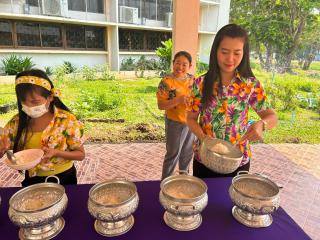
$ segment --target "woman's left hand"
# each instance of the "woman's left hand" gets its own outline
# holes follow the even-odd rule
[[[251,125],[250,125],[246,132],[241,138],[239,142],[242,142],[247,140],[252,141],[262,141],[263,139],[263,122],[261,121],[259,121],[255,123]]]
[[[51,158],[56,156],[56,149],[49,148],[47,147],[43,147],[42,149],[44,152],[43,161],[46,162],[50,160]]]

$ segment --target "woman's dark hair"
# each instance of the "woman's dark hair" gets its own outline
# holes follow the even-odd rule
[[[178,57],[183,56],[187,58],[190,64],[192,63],[192,58],[191,54],[186,51],[181,51],[177,52],[174,56],[173,63]]]
[[[40,86],[32,84],[26,83],[22,83],[17,85],[16,85],[15,89],[17,98],[18,109],[19,113],[18,112],[19,118],[18,129],[15,137],[13,151],[16,152],[20,150],[24,146],[26,138],[22,140],[24,141],[20,141],[23,131],[25,131],[25,138],[27,134],[30,117],[26,113],[22,111],[22,106],[21,101],[25,101],[27,94],[31,92],[35,92],[39,94],[45,98],[48,98],[52,93],[46,89]],[[54,88],[53,84],[49,78],[46,73],[41,70],[37,69],[32,69],[30,70],[21,72],[16,75],[16,79],[22,76],[33,76],[45,79],[49,82],[52,88]],[[50,103],[49,110],[52,114],[54,111],[54,106],[56,107],[71,112],[58,97],[54,97],[53,101]]]
[[[217,55],[217,51],[221,42],[225,37],[236,38],[242,38],[244,41],[243,53],[243,57],[237,69],[241,76],[246,78],[250,77],[254,77],[253,73],[250,66],[249,55],[249,42],[248,35],[245,29],[244,29],[238,25],[234,24],[228,24],[221,28],[217,33],[214,40],[211,50],[210,56],[209,67],[208,71],[205,75],[204,80],[202,94],[202,98],[201,102],[204,110],[208,105],[211,100],[213,93],[213,87],[215,82],[218,82],[219,85],[218,92],[222,93],[222,84],[220,78],[220,69],[218,64]]]

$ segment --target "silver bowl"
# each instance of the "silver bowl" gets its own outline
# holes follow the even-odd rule
[[[16,225],[20,227],[19,234],[19,238],[22,239],[38,240],[43,239],[50,239],[58,235],[62,230],[64,228],[65,222],[61,216],[67,207],[68,199],[65,193],[65,189],[62,185],[55,183],[48,183],[47,182],[33,185],[22,189],[16,193],[10,198],[9,203],[10,207],[8,213],[10,220]]]
[[[89,196],[88,205],[88,209],[90,213],[96,220],[94,226],[96,231],[101,235],[110,237],[113,236],[117,236],[125,233],[131,229],[134,224],[134,218],[132,215],[138,207],[139,199],[137,191],[135,184],[126,180],[118,179],[110,180],[95,185],[90,189]]]
[[[243,158],[243,155],[239,148],[229,142],[220,139],[214,138],[215,139],[206,138],[201,144],[199,154],[200,154],[201,162],[208,168],[217,173],[226,174],[234,172],[240,165]],[[226,154],[223,154],[215,152],[215,149],[218,144],[223,146],[227,150]]]
[[[206,206],[208,201],[207,189],[207,185],[200,179],[193,176],[185,175],[169,176],[161,182],[161,189],[159,195],[159,199],[161,204],[166,211],[164,214],[164,220],[167,225],[172,228],[179,231],[189,231],[198,228],[201,224],[202,220],[201,213]]]
[[[232,213],[236,220],[245,225],[249,227],[253,227],[257,228],[262,227],[267,227],[271,225],[273,220],[271,214],[279,208],[280,202],[280,194],[279,187],[273,182],[269,179],[263,176],[256,174],[248,174],[248,172],[240,171],[237,176],[232,179],[232,183],[229,189],[229,194],[232,201],[235,205],[232,210]]]

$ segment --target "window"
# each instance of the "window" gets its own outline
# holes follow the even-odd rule
[[[142,17],[155,20],[157,19],[157,10],[156,5],[157,7],[156,0],[146,0],[141,4],[143,4],[142,11]]]
[[[86,42],[87,48],[99,49],[103,49],[104,47],[104,40],[105,42],[104,34],[105,32],[103,28],[91,27],[86,27],[86,32],[85,30],[86,38]]]
[[[13,45],[12,36],[12,29],[11,22],[2,20],[0,20],[0,46],[11,46]]]
[[[29,4],[27,5],[38,7],[38,0],[26,0],[26,4]]]
[[[67,26],[66,30],[67,42],[67,47],[70,48],[85,48],[86,44],[85,43],[85,27],[83,26]]]
[[[68,9],[74,11],[81,11],[85,12],[86,10],[85,0],[68,0]]]
[[[68,48],[88,48],[99,49],[103,49],[105,48],[104,39],[104,35],[105,31],[104,28],[93,27],[75,26],[71,26],[71,25],[66,27],[67,45]]]
[[[153,51],[160,46],[161,46],[161,41],[164,41],[172,37],[170,32],[163,32],[143,31],[131,30],[119,29],[119,49],[122,50],[132,50],[149,51]]]
[[[41,36],[42,47],[62,47],[62,40],[61,27],[57,25],[47,24],[40,24]]]
[[[22,22],[17,22],[16,24],[16,28],[17,40],[18,46],[26,46],[39,47],[41,46],[40,39],[39,25],[38,23]]]
[[[104,1],[102,0],[87,0],[87,10],[88,12],[99,13],[104,13]]]

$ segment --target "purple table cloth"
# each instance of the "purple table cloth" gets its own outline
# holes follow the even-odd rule
[[[294,240],[311,239],[280,206],[277,211],[273,216],[274,221],[270,227],[257,229],[247,227],[237,222],[233,217],[231,211],[233,205],[228,194],[228,189],[231,183],[231,178],[205,179],[208,186],[208,204],[202,213],[203,221],[199,228],[195,230],[187,232],[180,232],[172,229],[165,224],[163,220],[164,210],[159,202],[160,181],[136,182],[140,199],[138,210],[134,213],[135,223],[133,227],[130,231],[123,235],[111,238],[122,240],[122,239],[139,240],[145,239],[160,240],[186,240],[190,239],[203,240],[209,239],[246,240],[254,239],[255,240],[283,240],[287,239]],[[89,213],[87,209],[88,192],[92,185],[79,185],[75,186],[66,186],[66,192],[69,200],[67,208],[63,216],[66,222],[64,229],[55,239],[83,239],[87,240],[96,239],[109,239],[96,233],[93,226],[94,220]],[[8,203],[11,196],[21,188],[1,188],[0,193],[2,200],[0,208],[0,239],[7,240],[18,239],[18,227],[12,224],[8,216]]]

